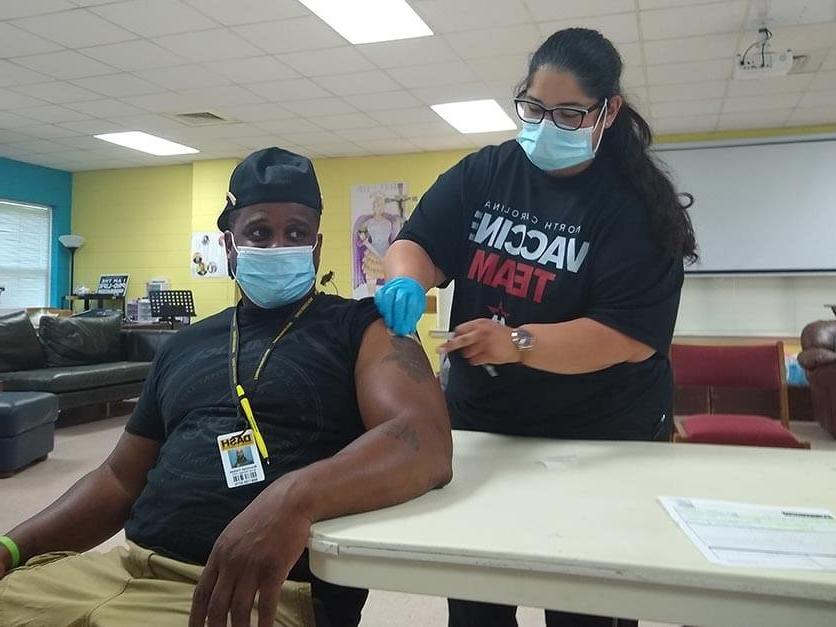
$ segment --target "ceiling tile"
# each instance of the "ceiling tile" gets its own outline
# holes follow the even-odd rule
[[[584,0],[580,2],[555,2],[555,0],[524,0],[535,21],[562,20],[576,18],[633,11],[635,7],[634,0]]]
[[[398,90],[401,86],[380,69],[366,72],[352,73],[345,73],[333,76],[324,76],[313,79],[316,83],[338,96],[365,94],[372,92],[382,92]]]
[[[728,1],[726,0],[638,0],[638,7],[643,10],[656,9],[699,4],[707,4]]]
[[[195,127],[185,127],[177,131],[173,135],[174,137],[184,141],[197,141],[203,139],[212,140],[225,139],[234,141],[234,138],[248,136],[252,137],[260,132],[260,128],[244,123],[233,123],[229,124],[224,124],[210,125]]]
[[[57,105],[45,105],[47,106],[30,107],[25,110],[25,116],[41,122],[50,123],[56,123],[69,122],[87,119],[88,116],[77,111]]]
[[[623,64],[627,66],[636,66],[644,64],[643,50],[641,42],[633,42],[631,43],[621,43],[616,46],[618,52],[621,57]]]
[[[228,0],[185,0],[188,4],[222,24],[228,26],[250,23],[259,23],[309,15],[308,11],[298,0],[271,0],[267,2],[263,0],[236,0],[232,2]]]
[[[658,118],[680,116],[702,115],[715,114],[720,112],[723,102],[720,98],[713,100],[694,100],[679,102],[652,104],[650,108],[653,117]]]
[[[476,80],[475,72],[462,61],[454,61],[442,63],[390,69],[389,74],[405,87],[412,88],[429,87],[461,83]]]
[[[279,60],[307,77],[312,77],[364,71],[374,69],[374,65],[364,57],[351,46],[341,46],[343,47],[284,54],[276,56]]]
[[[459,135],[458,131],[438,116],[436,116],[438,121],[421,123],[403,124],[393,127],[397,131],[400,136],[413,140],[418,138],[431,136],[436,137],[446,135]]]
[[[407,91],[393,91],[382,93],[369,93],[353,96],[347,96],[345,99],[355,107],[365,112],[372,112],[382,110],[400,109],[420,106],[423,103]]]
[[[693,82],[668,85],[654,85],[648,87],[650,102],[673,102],[722,98],[725,96],[726,91],[729,81],[709,81],[705,82]]]
[[[726,33],[715,35],[708,35],[649,41],[643,43],[645,58],[648,65],[686,62],[715,59],[733,59],[737,51],[738,33]]]
[[[823,70],[832,70],[836,69],[836,47],[827,57],[824,61],[821,68]]]
[[[367,113],[381,124],[388,126],[396,127],[405,124],[411,124],[431,122],[438,122],[438,116],[434,111],[427,106],[402,109],[395,109],[372,111]]]
[[[49,81],[49,77],[45,75],[4,60],[0,60],[0,87],[19,85],[25,85],[45,82]]]
[[[110,23],[84,9],[73,10],[14,20],[13,24],[28,31],[56,42],[68,47],[74,48],[119,42],[135,39],[136,35]]]
[[[731,97],[756,96],[781,93],[800,92],[805,90],[813,78],[813,74],[798,74],[772,78],[755,80],[730,80],[727,95]]]
[[[747,4],[745,0],[734,1],[702,5],[686,6],[639,12],[644,38],[650,40],[713,34],[737,32],[742,26]]]
[[[721,114],[718,125],[718,130],[729,130],[759,128],[778,127],[783,126],[790,116],[792,112],[791,108],[760,111],[753,112],[749,111],[745,112],[727,113]]]
[[[467,134],[466,136],[470,141],[470,142],[479,148],[490,145],[497,145],[507,141],[512,140],[516,137],[519,131],[515,129],[506,131],[481,133],[475,133]]]
[[[318,125],[325,129],[332,130],[342,130],[374,127],[377,123],[371,118],[363,113],[353,113],[333,115],[319,115],[315,117],[313,121]]]
[[[380,140],[391,139],[401,139],[395,130],[383,126],[377,125],[372,127],[341,130],[336,131],[338,135],[346,140],[355,142],[360,141]]]
[[[447,40],[453,50],[463,58],[468,59],[506,55],[518,55],[523,58],[535,50],[540,43],[541,37],[536,27],[532,24],[522,24],[520,25],[461,32],[446,36]]]
[[[114,127],[115,130],[140,130],[154,134],[163,134],[172,130],[180,129],[183,125],[163,115],[147,114],[128,116],[116,116],[106,122]],[[91,130],[85,130],[81,125],[84,123],[71,123],[61,125],[82,132],[95,132]],[[97,131],[99,133],[110,131]],[[105,121],[101,120],[99,121],[105,124]]]
[[[500,57],[493,57],[478,59],[471,59],[466,62],[480,80],[501,82],[508,85],[509,89],[525,78],[527,71],[527,61],[525,55],[511,55]]]
[[[293,79],[252,84],[248,88],[255,93],[269,100],[280,102],[286,102],[311,98],[320,98],[330,96],[331,94],[312,81],[306,78],[300,79]]]
[[[656,118],[651,125],[654,135],[676,133],[683,133],[706,132],[714,130],[717,124],[719,115],[707,115],[703,116],[693,116],[687,117],[676,116],[672,118]],[[664,161],[664,155],[660,156]]]
[[[191,61],[198,62],[222,60],[258,56],[261,52],[242,38],[224,28],[218,29],[186,33],[155,38],[154,41],[165,48]]]
[[[99,76],[77,79],[73,83],[108,97],[117,98],[154,93],[161,91],[160,87],[128,73],[121,73],[103,76]]]
[[[403,138],[398,138],[394,139],[362,140],[356,140],[355,143],[368,150],[373,154],[398,154],[418,152],[420,150],[415,144],[408,140]]]
[[[805,94],[798,104],[799,107],[808,108],[815,108],[828,106],[833,107],[833,103],[836,102],[836,90],[826,90],[822,91],[811,91]]]
[[[772,42],[774,49],[790,48],[797,53],[820,48],[831,48],[836,40],[836,22],[827,22],[829,23],[814,24],[775,28]],[[753,33],[746,41],[757,39],[757,35]]]
[[[626,88],[633,88],[637,86],[647,85],[647,80],[644,66],[625,66],[622,71],[621,78],[621,84]]]
[[[820,90],[836,90],[836,71],[818,72],[812,79],[809,85],[809,89],[817,91]]]
[[[344,141],[332,131],[327,131],[319,128],[316,130],[312,130],[303,132],[291,131],[280,134],[285,138],[295,144],[304,147],[308,147],[314,144],[322,144],[339,142]]]
[[[219,108],[217,112],[222,116],[250,123],[274,120],[279,120],[291,118],[296,116],[296,114],[274,103],[273,102],[245,105],[232,105]]]
[[[5,20],[49,13],[75,8],[74,5],[66,0],[4,0],[0,5],[0,20]]]
[[[6,144],[24,141],[32,138],[25,134],[9,130],[0,125],[0,144]],[[26,120],[24,117],[19,119],[30,122],[32,120]],[[4,112],[0,112],[0,116],[4,116]]]
[[[346,41],[317,17],[309,16],[280,21],[266,22],[233,27],[235,32],[248,41],[269,53],[284,53],[325,48],[332,48],[346,45]]]
[[[436,34],[492,27],[510,26],[525,22],[528,17],[526,10],[520,0],[507,0],[488,2],[481,0],[412,0],[410,4]]]
[[[148,132],[153,132],[146,128],[114,121],[101,119],[88,119],[79,121],[61,123],[60,127],[73,132],[73,135],[63,138],[58,138],[57,141],[64,142],[65,139],[79,139],[79,136],[85,137],[89,140],[92,135],[96,134],[134,130],[140,130]],[[91,142],[88,147],[97,148],[98,144]],[[70,144],[63,144],[69,146]]]
[[[425,37],[412,39],[358,45],[354,47],[381,68],[391,68],[415,65],[417,60],[423,63],[437,63],[457,60],[459,58],[446,41],[439,37]]]
[[[309,99],[288,102],[284,105],[287,110],[297,115],[316,120],[319,115],[325,116],[348,113],[356,113],[358,109],[341,98],[336,98],[332,97]]]
[[[141,2],[127,1],[104,5],[90,10],[109,21],[144,37],[153,37],[192,31],[209,29],[218,26],[215,21],[178,0],[145,0]]]
[[[63,81],[54,81],[40,84],[14,87],[15,91],[55,104],[67,103],[98,99],[100,96],[93,92]]]
[[[97,100],[77,103],[72,105],[68,105],[68,107],[92,117],[106,118],[133,115],[145,113],[140,109],[123,101],[108,99]]]
[[[831,106],[826,107],[810,108],[796,108],[791,115],[787,123],[793,125],[836,124],[836,110]]]
[[[723,108],[723,113],[746,112],[771,110],[789,108],[795,107],[801,98],[801,93],[789,94],[773,94],[766,98],[757,96],[733,98],[727,98],[724,103]]]
[[[22,113],[25,108],[32,107],[37,107],[46,103],[38,99],[15,92],[8,89],[0,89],[0,110],[18,109]]]
[[[281,135],[287,133],[300,135],[304,133],[313,132],[320,132],[323,130],[311,122],[300,117],[279,120],[260,122],[256,125],[268,132]]]
[[[28,140],[9,144],[9,148],[26,152],[30,152],[34,154],[41,154],[58,153],[66,151],[66,147],[46,139],[30,139]]]
[[[229,84],[229,80],[199,65],[185,65],[173,67],[136,71],[135,75],[142,79],[166,89],[174,90],[207,87]]]
[[[412,142],[421,149],[427,151],[449,150],[460,149],[472,149],[473,146],[467,136],[454,131],[453,135],[425,136],[411,139]]]
[[[717,80],[724,80],[730,78],[732,71],[733,63],[731,59],[718,59],[720,60],[702,61],[687,63],[656,65],[646,67],[647,80],[649,85],[657,85],[683,83]]]
[[[640,41],[637,18],[635,12],[588,17],[566,20],[553,21],[538,23],[542,37],[548,37],[557,31],[572,27],[583,27],[598,30],[606,37],[616,44]],[[539,43],[534,42],[532,53]]]
[[[26,120],[26,124],[17,124],[20,131],[31,137],[47,139],[52,139],[70,137],[80,134],[78,132],[64,128],[60,126],[48,124],[41,124],[29,126],[33,122],[30,120]],[[2,126],[2,119],[0,119],[0,126]]]
[[[272,56],[259,56],[242,59],[235,59],[212,62],[208,67],[212,70],[239,84],[245,84],[287,79],[300,77],[298,73]]]
[[[43,53],[60,49],[60,46],[54,43],[15,27],[8,23],[0,23],[0,57],[6,58]]]
[[[127,42],[80,49],[83,54],[124,71],[131,71],[185,64],[185,59],[149,41],[143,40],[135,40]]]
[[[410,91],[420,100],[428,105],[489,98],[494,98],[494,92],[489,86],[484,83],[478,82],[470,83],[456,83],[447,85],[430,87],[418,88]],[[511,87],[509,88],[507,99],[511,100],[513,96]]]
[[[23,57],[15,59],[15,63],[21,64],[31,69],[59,79],[73,79],[99,75],[110,74],[114,73],[114,68],[104,64],[73,51],[66,50],[62,52]]]

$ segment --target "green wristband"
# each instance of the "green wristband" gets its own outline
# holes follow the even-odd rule
[[[9,551],[12,560],[11,565],[12,569],[17,567],[20,562],[20,552],[16,543],[9,537],[4,535],[0,535],[0,545],[2,545]]]

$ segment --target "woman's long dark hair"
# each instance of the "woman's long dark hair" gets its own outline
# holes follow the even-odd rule
[[[649,152],[653,134],[648,124],[636,110],[625,100],[611,127],[605,131],[598,154],[606,156],[618,165],[624,181],[633,187],[648,207],[655,241],[670,254],[692,263],[698,259],[696,242],[693,228],[687,209],[693,202],[693,197],[688,194],[678,194],[666,172],[659,166]],[[528,74],[519,87],[518,92],[528,88],[535,73],[543,67],[571,73],[588,96],[600,101],[621,94],[622,59],[613,44],[597,31],[583,28],[570,28],[554,33],[539,47],[530,60]]]

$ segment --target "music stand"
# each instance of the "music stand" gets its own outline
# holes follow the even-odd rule
[[[177,317],[191,317],[196,315],[194,307],[192,290],[161,290],[159,291],[152,291],[148,293],[151,309],[151,313],[153,317],[157,317],[170,323],[172,330],[174,327],[174,322]]]

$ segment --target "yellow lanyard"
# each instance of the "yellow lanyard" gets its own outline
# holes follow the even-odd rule
[[[231,321],[230,334],[229,364],[231,388],[234,399],[237,399],[240,409],[244,414],[251,429],[261,457],[269,464],[269,453],[255,418],[251,404],[244,389],[239,380],[238,369],[239,335],[237,309],[236,307]],[[316,293],[307,299],[297,310],[288,322],[274,338],[263,353],[254,373],[253,380],[257,383],[270,356],[277,344],[310,306],[314,301]]]

